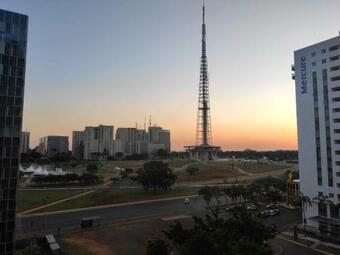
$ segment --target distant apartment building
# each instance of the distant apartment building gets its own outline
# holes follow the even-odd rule
[[[24,94],[26,59],[28,16],[3,10],[0,10],[0,110],[0,180],[1,183],[0,190],[0,254],[5,255],[11,255],[15,254],[15,246],[16,196],[19,161],[19,155],[20,139],[22,124]]]
[[[38,149],[40,153],[49,157],[53,157],[59,154],[64,153],[68,153],[69,151],[69,141],[67,136],[48,136],[40,138],[40,142],[38,148]]]
[[[339,211],[340,193],[340,36],[327,40],[295,51],[294,55],[293,78],[295,79],[296,91],[298,133],[300,190],[304,196],[308,196],[312,201],[311,205],[307,204],[307,207],[305,216],[306,224],[317,229],[323,233],[328,233],[335,236],[340,236],[340,215]]]
[[[20,154],[22,153],[26,153],[28,152],[30,148],[29,149],[30,141],[30,133],[28,132],[21,132],[20,139],[20,150],[19,148]]]
[[[98,159],[106,158],[113,155],[113,134],[114,130],[113,126],[108,126],[100,125],[96,127],[86,127],[83,133],[83,139],[84,151],[83,156],[85,160]]]
[[[80,160],[82,160],[84,156],[84,132],[82,131],[73,131],[72,134],[72,155],[75,159]]]
[[[153,126],[148,128],[148,133],[146,130],[134,128],[117,128],[116,135],[114,143],[114,147],[115,153],[120,152],[124,153],[124,155],[139,154],[145,153],[150,154],[155,153],[157,150],[162,149],[167,150],[169,153],[171,149],[170,142],[170,131],[169,131],[157,126]]]
[[[149,143],[153,145],[149,145],[148,153],[151,153],[159,149],[164,149],[168,151],[169,152],[171,151],[170,132],[170,131],[157,126],[152,126],[148,128],[149,138]]]
[[[137,133],[137,129],[135,128],[117,128],[116,132],[115,143],[115,149],[116,149],[115,153],[118,152],[123,152],[124,154],[128,154],[128,155],[137,153],[136,149]]]

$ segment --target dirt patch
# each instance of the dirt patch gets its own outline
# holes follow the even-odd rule
[[[73,236],[64,239],[65,241],[69,243],[80,247],[88,252],[88,254],[99,255],[97,254],[104,255],[119,255],[111,249],[111,247],[98,241],[99,240],[92,239],[79,235],[71,235]],[[78,255],[77,251],[66,251],[68,255]]]

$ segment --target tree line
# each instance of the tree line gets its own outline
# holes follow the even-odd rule
[[[217,205],[221,205],[224,201],[226,205],[230,201],[233,203],[240,203],[250,201],[254,203],[262,201],[273,202],[277,202],[282,201],[287,188],[285,180],[279,178],[273,177],[268,177],[259,179],[248,185],[235,185],[223,187],[215,186],[207,186],[200,189],[199,193],[203,198],[209,207],[213,199]]]
[[[32,178],[32,181],[38,184],[96,184],[100,182],[100,178],[96,175],[89,173],[85,173],[81,175],[80,175],[73,173],[69,173],[71,174],[59,175],[51,175],[51,174],[44,176],[36,176]]]

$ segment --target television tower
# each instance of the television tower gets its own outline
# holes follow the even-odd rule
[[[207,145],[211,143],[211,130],[210,115],[209,92],[208,69],[207,57],[206,52],[206,36],[205,13],[205,6],[203,0],[203,5],[202,9],[203,13],[202,20],[202,38],[201,43],[202,49],[201,53],[200,74],[199,88],[198,109],[197,116],[196,137],[196,145]]]
[[[206,35],[205,12],[205,4],[203,0],[202,13],[203,11],[202,20],[202,32],[201,47],[200,74],[199,89],[198,106],[197,117],[196,132],[195,139],[196,145],[185,146],[186,151],[189,152],[191,158],[199,160],[211,160],[217,158],[217,153],[220,149],[220,147],[211,145],[212,139],[211,128],[210,111],[209,90],[208,71],[208,67],[206,51]]]

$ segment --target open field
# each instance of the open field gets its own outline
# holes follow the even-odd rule
[[[199,162],[195,162],[190,165],[199,169],[198,173],[192,176],[191,176],[186,173],[186,169],[182,169],[174,173],[178,176],[178,181],[201,181],[217,179],[224,179],[226,178],[243,176],[249,174],[253,174],[267,172],[272,171],[289,168],[288,166],[268,163],[256,162],[249,162],[225,160],[217,160],[219,161]]]
[[[18,191],[17,194],[17,210],[18,212],[22,212],[31,209],[66,198],[82,193],[84,191]]]
[[[190,160],[164,160],[178,177],[177,182],[200,181],[206,181],[218,179],[235,178],[242,176],[256,174],[290,168],[290,166],[285,164],[275,164],[267,162],[234,160],[219,160],[206,162],[202,162]],[[119,177],[120,169],[123,168],[129,168],[136,172],[147,161],[106,161],[100,163],[98,166],[98,170],[96,174],[99,175],[104,183],[111,183],[110,179],[113,177]],[[80,175],[86,172],[86,164],[85,162],[71,168],[71,165],[65,166],[64,170],[76,173]],[[187,174],[186,169],[189,167],[197,167],[199,170],[196,174],[191,176]],[[61,185],[53,185],[57,187]],[[50,187],[52,185],[45,185]]]
[[[234,167],[236,167],[240,168],[249,173],[261,173],[265,172],[278,170],[282,169],[289,168],[289,166],[282,164],[276,164],[264,162],[259,162],[241,161],[233,161]],[[226,161],[230,164],[232,164],[232,161]]]
[[[222,179],[230,177],[241,176],[243,175],[237,171],[238,170],[232,168],[230,164],[225,164],[225,162],[220,161],[222,162],[214,161],[216,162],[202,163],[198,163],[193,165],[193,167],[195,167],[199,169],[198,173],[192,176],[188,175],[185,169],[184,169],[180,171],[176,172],[177,178],[178,176],[178,181],[200,181],[205,180]]]
[[[160,191],[156,192],[150,191],[145,191],[141,189],[112,190],[99,190],[87,195],[51,206],[40,210],[35,212],[36,213],[55,211],[65,210],[79,208],[91,207],[105,205],[121,203],[127,202],[149,200],[153,199],[166,198],[170,197],[192,195],[197,194],[199,188],[178,188],[168,191]]]

